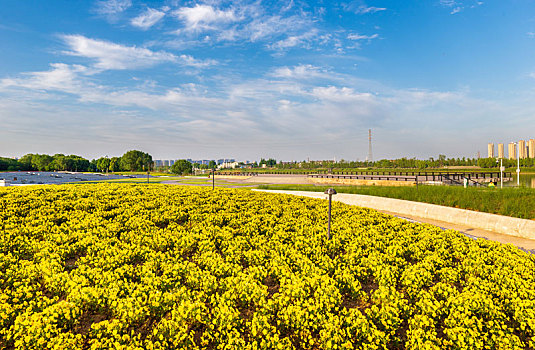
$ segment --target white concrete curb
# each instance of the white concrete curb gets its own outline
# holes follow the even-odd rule
[[[535,239],[535,221],[499,215],[449,207],[425,203],[396,199],[365,195],[341,193],[333,196],[333,200],[348,204],[396,213],[461,225],[466,225],[471,227],[512,236]],[[320,192],[296,191],[270,190],[252,190],[265,192],[287,194],[324,199],[328,196]]]

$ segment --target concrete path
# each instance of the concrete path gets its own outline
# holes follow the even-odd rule
[[[380,197],[354,194],[342,194],[333,195],[333,200],[347,204],[370,208],[398,217],[412,221],[431,224],[446,229],[454,229],[472,237],[480,237],[503,243],[509,243],[529,251],[535,250],[535,221],[509,217],[493,214],[477,212],[425,203]],[[269,190],[260,190],[252,189],[258,191],[296,195],[314,198],[327,199],[326,195],[321,192],[295,191]]]

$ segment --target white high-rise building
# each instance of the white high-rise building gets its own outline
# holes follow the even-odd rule
[[[517,155],[516,144],[511,142],[511,143],[508,144],[508,158],[511,159],[516,159],[517,157]]]
[[[492,158],[496,157],[494,155],[494,145],[493,143],[489,143],[488,146],[488,158]]]

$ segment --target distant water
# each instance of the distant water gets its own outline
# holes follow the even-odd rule
[[[535,174],[522,174],[521,170],[520,177],[520,185],[523,186],[530,188],[535,188]],[[515,172],[513,172],[512,175],[512,181],[504,183],[504,186],[511,187],[517,186],[517,176]],[[498,181],[498,185],[499,187],[499,183]]]
[[[93,181],[113,179],[117,179],[145,177],[146,179],[146,175],[120,175],[93,173],[58,172],[46,172],[32,171],[28,172],[0,172],[0,179],[8,180],[13,185],[45,184],[61,184],[69,182],[76,182]]]

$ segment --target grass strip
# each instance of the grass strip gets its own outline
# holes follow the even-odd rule
[[[535,219],[535,189],[527,188],[479,188],[471,187],[467,188],[448,186],[421,186],[414,187],[365,186],[335,186],[337,192],[342,193],[369,195],[414,201],[484,212],[526,219]],[[259,189],[311,191],[322,192],[333,186],[297,185],[259,185]]]

